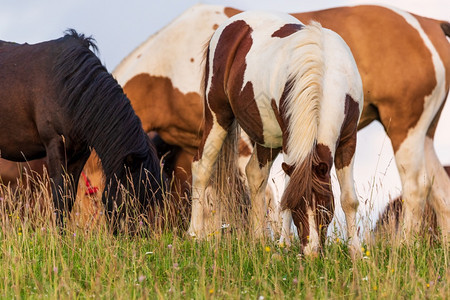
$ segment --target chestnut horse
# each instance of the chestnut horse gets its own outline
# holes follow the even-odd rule
[[[363,92],[361,79],[350,50],[340,36],[314,22],[306,26],[288,14],[261,12],[244,12],[229,19],[219,27],[212,37],[206,53],[203,137],[192,166],[192,210],[189,234],[201,238],[207,234],[210,213],[206,204],[205,192],[220,151],[233,151],[233,147],[221,147],[228,136],[238,124],[257,143],[246,169],[251,201],[250,222],[257,238],[262,236],[266,223],[265,190],[270,169],[274,158],[282,149],[285,161],[283,168],[289,178],[283,195],[282,207],[293,211],[293,219],[306,254],[316,253],[333,215],[333,195],[331,189],[330,173],[334,160],[342,193],[341,199],[345,212],[352,253],[359,251],[360,245],[356,229],[356,211],[358,204],[353,181],[353,160],[356,144],[357,125],[363,105]],[[231,143],[237,145],[239,136],[233,135]]]
[[[121,185],[127,187],[130,194],[138,199],[137,207],[155,206],[162,200],[160,168],[158,159],[149,138],[143,130],[139,119],[134,112],[129,101],[118,84],[90,48],[97,49],[93,40],[77,33],[72,29],[62,38],[33,45],[12,43],[0,41],[0,82],[2,86],[0,93],[0,150],[3,158],[15,161],[33,160],[47,156],[48,173],[52,181],[52,192],[57,224],[62,225],[63,214],[71,211],[81,171],[91,152],[91,147],[95,150],[100,158],[106,177],[106,186],[102,199],[110,216],[122,216],[125,211],[123,207],[124,201]],[[70,181],[64,181],[67,174]]]
[[[363,128],[375,120],[381,122],[390,138],[400,174],[405,202],[405,219],[404,226],[406,231],[416,228],[423,210],[425,195],[431,185],[430,204],[436,212],[439,224],[445,234],[450,232],[450,181],[436,155],[433,142],[436,127],[449,90],[450,76],[450,46],[446,36],[450,36],[450,23],[419,16],[398,9],[369,5],[341,7],[292,15],[306,23],[313,19],[339,34],[349,46],[357,63],[363,82],[365,101],[358,129]],[[156,130],[166,142],[182,148],[183,165],[179,165],[188,175],[190,171],[186,162],[193,157],[200,142],[203,107],[200,94],[202,48],[219,24],[241,11],[229,7],[210,5],[195,5],[139,46],[123,60],[113,73],[127,94],[146,131]]]

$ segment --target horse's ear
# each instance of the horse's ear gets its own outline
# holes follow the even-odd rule
[[[293,171],[293,167],[291,166],[290,166],[284,162],[282,164],[282,168],[285,173],[289,176],[291,176],[291,175]]]

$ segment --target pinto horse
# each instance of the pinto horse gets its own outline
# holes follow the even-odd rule
[[[93,148],[97,152],[106,176],[106,187],[102,197],[109,216],[123,217],[125,211],[124,207],[125,197],[120,187],[125,186],[130,194],[139,200],[135,207],[155,207],[162,199],[162,182],[159,161],[151,143],[121,87],[89,48],[97,49],[93,40],[77,33],[72,29],[62,38],[33,45],[0,41],[0,83],[2,87],[0,91],[0,150],[3,158],[14,161],[33,160],[47,156],[48,173],[53,182],[52,193],[57,224],[62,225],[64,213],[71,212],[80,174]],[[65,182],[65,174],[69,175],[69,183]]]
[[[436,20],[412,14],[397,8],[369,5],[340,7],[323,10],[292,14],[305,23],[315,19],[324,26],[338,33],[349,46],[357,63],[363,83],[365,101],[358,129],[362,129],[373,121],[380,121],[391,141],[401,179],[405,206],[405,219],[404,226],[406,231],[417,228],[416,223],[420,222],[427,191],[431,188],[431,196],[429,202],[437,214],[438,223],[444,233],[450,233],[450,181],[436,155],[433,142],[436,127],[448,93],[450,82],[450,45],[446,37],[450,36],[450,24],[445,21]],[[220,24],[241,11],[230,7],[198,4],[189,9],[163,29],[148,39],[123,60],[113,73],[127,94],[146,131],[156,130],[167,143],[181,147],[183,153],[178,154],[186,161],[193,157],[200,142],[203,106],[200,88],[202,69],[202,47]],[[180,166],[189,174],[189,167],[184,164]]]
[[[206,54],[204,115],[205,119],[202,141],[192,166],[192,214],[189,234],[202,238],[206,235],[205,228],[206,219],[205,192],[215,162],[225,140],[236,123],[257,143],[246,169],[251,201],[251,224],[257,237],[263,235],[265,224],[265,189],[272,161],[282,148],[285,162],[283,168],[289,178],[283,197],[282,206],[292,211],[305,253],[316,253],[319,247],[319,237],[323,235],[333,215],[333,198],[331,189],[330,174],[334,159],[342,192],[341,200],[344,208],[353,252],[360,249],[355,220],[358,202],[354,188],[352,172],[358,122],[363,103],[362,83],[355,62],[347,45],[337,34],[314,23],[306,26],[290,15],[262,12],[244,12],[231,18],[220,26],[212,37]]]

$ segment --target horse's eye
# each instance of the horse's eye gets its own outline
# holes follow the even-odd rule
[[[320,162],[316,168],[317,174],[322,177],[325,177],[328,172],[328,165],[326,163],[322,162],[321,163]]]

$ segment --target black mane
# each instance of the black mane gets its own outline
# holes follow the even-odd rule
[[[148,137],[142,128],[140,120],[135,113],[129,100],[123,92],[122,88],[101,63],[98,58],[88,47],[97,48],[93,39],[78,33],[74,30],[69,30],[65,36],[58,41],[64,44],[62,52],[58,56],[54,71],[57,84],[62,85],[59,99],[72,124],[73,131],[70,135],[94,148],[101,160],[102,165],[108,180],[117,176],[123,184],[126,179],[124,164],[130,163],[130,155],[132,158],[132,164],[141,163],[144,168],[148,170],[158,179],[160,171],[159,161]],[[140,169],[141,165],[136,165],[135,169]]]
[[[93,52],[98,54],[99,52],[98,48],[96,44],[96,40],[91,36],[87,37],[83,34],[78,32],[74,29],[68,28],[64,33],[64,37],[71,37],[77,39],[83,46],[87,48],[91,48]]]

